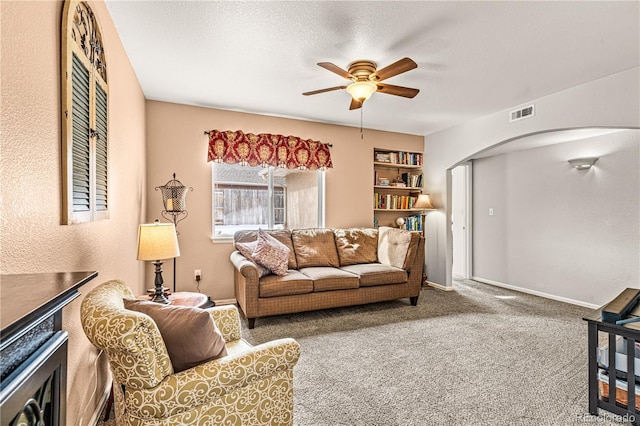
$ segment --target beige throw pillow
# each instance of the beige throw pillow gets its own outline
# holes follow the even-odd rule
[[[288,247],[264,231],[259,229],[255,249],[252,254],[253,260],[267,268],[275,274],[283,276],[288,274],[288,261],[290,251]]]
[[[340,262],[340,266],[359,264],[373,263],[377,262],[378,229],[364,228],[353,228],[349,229],[334,229],[335,241]]]
[[[227,355],[225,341],[212,318],[209,312],[199,308],[182,306],[165,305],[145,300],[139,300],[123,299],[124,307],[130,310],[143,313],[149,316],[156,324],[164,341],[168,353],[175,372],[179,372],[193,367],[210,360],[220,358]]]
[[[387,227],[378,227],[378,261],[383,264],[394,266],[399,268],[403,268],[411,240],[412,236],[410,231]]]
[[[292,240],[295,251],[298,268],[320,266],[324,266],[339,267],[340,265],[333,233],[331,229],[319,229],[305,229],[292,231]]]

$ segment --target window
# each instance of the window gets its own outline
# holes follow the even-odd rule
[[[100,30],[97,20],[87,3],[80,1],[66,1],[63,15],[62,96],[62,181],[63,193],[62,224],[69,224],[104,219],[108,218],[109,197],[108,186],[108,93],[106,66]]]
[[[288,229],[324,227],[324,172],[270,167],[265,168],[242,166],[238,164],[224,164],[212,163],[212,234],[214,239],[230,239],[237,230],[274,229]]]

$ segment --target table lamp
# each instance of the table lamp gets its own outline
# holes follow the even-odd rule
[[[154,302],[166,304],[170,303],[164,293],[162,273],[162,260],[178,257],[180,254],[175,227],[174,223],[161,223],[157,220],[151,224],[143,224],[139,225],[138,240],[138,249],[137,260],[148,261],[153,261],[155,268],[155,292],[152,301]]]

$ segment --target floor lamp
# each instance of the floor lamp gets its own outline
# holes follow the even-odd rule
[[[433,206],[430,199],[429,194],[420,194],[413,207],[415,209],[421,210],[420,214],[421,220],[421,229],[424,237],[426,240],[426,235],[425,222],[426,212],[432,210],[436,210]],[[425,272],[423,272],[422,282],[424,286],[427,280],[427,276]]]
[[[155,190],[160,190],[163,198],[163,210],[161,213],[164,218],[170,221],[172,221],[176,230],[176,235],[180,235],[177,229],[177,224],[188,216],[188,212],[186,209],[186,194],[194,189],[191,187],[186,187],[178,180],[176,180],[176,174],[173,172],[173,179],[169,181],[163,186],[156,187]],[[176,293],[176,259],[174,256],[173,263],[173,292]]]
[[[429,194],[420,194],[413,207],[415,209],[421,210],[420,214],[421,218],[421,229],[424,237],[426,237],[425,232],[425,219],[426,211],[437,210],[433,206],[431,202]]]

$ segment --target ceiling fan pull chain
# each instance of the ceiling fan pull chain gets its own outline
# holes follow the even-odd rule
[[[364,106],[363,106],[359,109],[361,109],[361,123],[360,128],[361,140],[363,140],[363,112]]]

